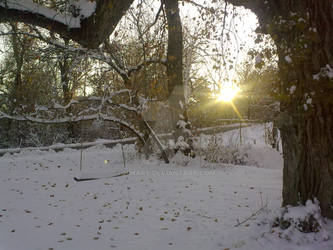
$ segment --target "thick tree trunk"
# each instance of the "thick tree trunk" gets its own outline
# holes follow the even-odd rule
[[[183,49],[182,28],[179,12],[178,4],[177,0],[164,0],[167,18],[168,26],[168,38],[167,61],[167,71],[168,83],[169,103],[171,111],[172,117],[172,124],[174,130],[177,123],[180,118],[179,116],[183,111],[183,105],[185,105],[184,91],[182,69],[182,60],[183,58],[182,53]]]
[[[305,202],[309,199],[318,199],[323,215],[333,220],[333,76],[333,13],[331,0],[283,0],[261,1],[230,0],[231,3],[248,7],[258,15],[261,31],[271,35],[277,47],[279,59],[279,70],[282,83],[281,108],[281,115],[279,122],[283,146],[284,159],[283,182],[283,205],[297,205]]]
[[[332,201],[333,203],[333,152],[332,148],[333,138],[333,108],[332,103],[323,103],[315,103],[308,114],[294,117],[289,117],[289,125],[285,120],[280,128],[282,137],[284,157],[283,184],[283,205],[297,205],[299,202],[304,203],[309,199],[317,198],[319,200],[323,215],[333,219]]]
[[[185,146],[177,149],[181,149],[186,154],[193,154],[193,148],[192,135],[190,131],[186,109],[183,76],[182,72],[183,68],[183,44],[182,25],[179,13],[178,0],[164,0],[164,4],[167,18],[168,28],[168,39],[167,62],[167,69],[169,104],[171,116],[171,125],[176,142],[181,142],[178,143]],[[180,143],[185,141],[186,143]]]
[[[280,127],[283,144],[284,160],[283,183],[283,205],[296,205],[300,203],[304,203],[309,199],[318,199],[323,215],[333,219],[333,120],[333,77],[326,74],[333,65],[333,35],[332,31],[333,19],[330,0],[313,1],[295,1],[295,7],[285,3],[281,9],[296,9],[281,18],[287,21],[287,25],[281,25],[271,34],[278,48],[280,75],[284,92],[281,103],[281,111],[284,118],[280,122]]]

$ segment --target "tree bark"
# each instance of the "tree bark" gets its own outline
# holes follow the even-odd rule
[[[261,1],[244,1],[230,0],[230,2],[250,8],[259,16],[260,31],[271,35],[276,45],[279,58],[279,72],[282,83],[281,108],[281,116],[279,120],[279,127],[282,139],[284,158],[283,181],[283,206],[303,204],[309,199],[318,199],[323,216],[333,219],[333,87],[333,28],[332,0],[283,0]]]
[[[183,42],[182,25],[179,13],[178,0],[164,0],[165,12],[166,12],[168,28],[168,38],[167,61],[167,71],[168,93],[168,98],[171,116],[171,124],[176,142],[180,140],[184,139],[188,146],[180,149],[186,154],[193,154],[193,148],[192,135],[189,128],[184,92],[183,71]],[[186,128],[182,125],[186,124]]]
[[[11,36],[11,43],[13,51],[13,54],[16,66],[15,75],[15,80],[14,84],[15,88],[14,93],[14,97],[17,101],[15,102],[20,102],[23,97],[22,88],[23,83],[22,80],[22,70],[26,52],[27,48],[28,45],[29,47],[29,43],[27,42],[25,37],[23,37],[21,42],[19,35],[17,34],[19,30],[18,25],[15,23],[10,23],[11,28],[13,32]]]
[[[68,53],[64,52],[61,59],[60,57],[58,60],[58,64],[60,72],[60,77],[63,95],[63,99],[64,105],[67,105],[73,99],[74,95],[73,91],[70,86],[70,75],[69,58]],[[69,122],[67,126],[67,129],[69,138],[73,138],[73,140],[76,136],[75,130],[76,131],[75,125],[73,122]],[[67,114],[73,113],[72,112],[72,107],[68,107],[70,108],[66,109]],[[64,39],[65,44],[68,45],[69,40],[68,39]]]
[[[10,98],[12,102],[10,106],[8,111],[10,115],[15,114],[21,105],[25,105],[29,103],[26,97],[24,82],[23,83],[22,76],[23,66],[26,59],[26,55],[29,47],[31,43],[26,36],[22,36],[18,35],[19,28],[17,23],[9,23],[12,33],[10,37],[11,46],[13,51],[13,58],[15,61],[15,77],[11,94]],[[16,144],[23,138],[22,134],[18,133],[20,123],[17,121],[8,120],[8,131],[9,139],[12,143]]]

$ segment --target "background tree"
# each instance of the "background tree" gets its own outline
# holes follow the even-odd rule
[[[6,30],[10,33],[4,41],[6,45],[7,49],[3,59],[1,67],[2,73],[2,79],[1,86],[3,90],[3,97],[6,103],[0,108],[10,115],[14,115],[22,111],[29,113],[36,111],[36,103],[43,105],[47,104],[52,99],[56,97],[56,93],[53,88],[55,82],[53,78],[53,69],[46,67],[47,63],[40,58],[41,54],[39,53],[36,39],[26,35],[20,34],[20,32],[29,31],[29,27],[15,23],[8,24]],[[3,141],[8,143],[12,146],[18,146],[27,136],[28,127],[26,123],[21,123],[16,121],[8,120],[2,125],[5,129],[1,135],[4,136]]]

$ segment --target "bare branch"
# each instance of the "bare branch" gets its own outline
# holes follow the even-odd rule
[[[143,35],[151,29],[156,23],[163,9],[163,2],[161,2],[161,4],[157,13],[156,13],[154,21],[144,30],[142,35]]]
[[[128,76],[129,76],[134,72],[139,71],[144,67],[155,63],[164,65],[165,67],[167,64],[166,60],[155,59],[151,59],[143,62],[142,62],[139,64],[135,66],[130,68],[128,71]]]
[[[209,12],[213,14],[215,13],[215,10],[213,8],[209,8],[204,6],[200,4],[195,2],[196,1],[190,0],[185,0],[185,2],[189,3],[195,6],[205,10],[205,11]]]

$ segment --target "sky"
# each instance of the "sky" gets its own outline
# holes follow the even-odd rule
[[[225,23],[225,31],[222,33],[222,22],[216,31],[219,35],[223,33],[225,38],[229,29],[230,41],[228,42],[222,42],[222,35],[219,41],[212,41],[211,48],[216,47],[221,51],[223,46],[224,53],[229,48],[231,52],[229,58],[225,58],[227,64],[224,68],[221,64],[220,68],[216,70],[213,69],[215,62],[211,60],[209,60],[204,64],[200,66],[199,74],[209,79],[209,81],[224,85],[230,85],[233,81],[237,79],[237,71],[247,57],[247,51],[255,46],[254,40],[256,35],[255,30],[257,28],[258,24],[257,18],[255,14],[249,10],[242,7],[233,7],[230,3],[227,9],[228,13]],[[185,4],[184,6],[180,5],[182,19],[186,16],[194,17],[199,15],[198,9],[191,4]],[[197,0],[194,2],[204,5],[205,0]],[[231,14],[236,12],[240,15],[235,16]],[[232,59],[232,63],[227,60],[233,57],[236,59]],[[243,51],[238,49],[243,46]]]

